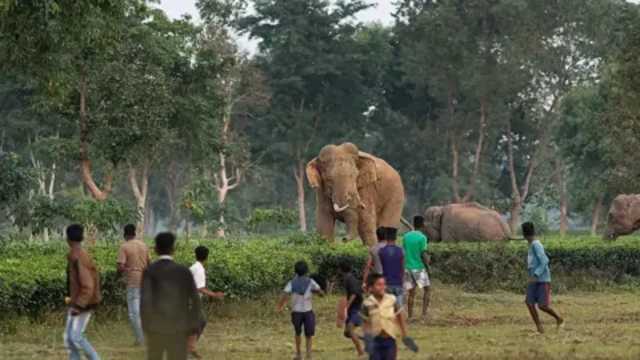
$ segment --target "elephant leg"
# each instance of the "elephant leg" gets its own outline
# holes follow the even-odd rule
[[[317,232],[324,238],[328,241],[332,243],[334,241],[335,223],[335,219],[332,213],[321,208],[316,208],[316,224]]]
[[[404,204],[404,197],[399,197],[393,199],[386,204],[380,213],[378,217],[377,222],[378,226],[383,226],[390,227],[399,228],[403,210]]]
[[[358,231],[363,244],[369,247],[375,245],[378,241],[376,234],[376,229],[377,229],[375,221],[371,221],[370,219],[363,218],[359,224]]]
[[[349,211],[344,214],[344,220],[347,230],[347,240],[352,240],[357,238],[359,234],[358,228],[359,226],[359,215],[353,212]]]

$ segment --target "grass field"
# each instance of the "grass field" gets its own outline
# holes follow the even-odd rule
[[[640,359],[640,293],[615,290],[609,292],[571,293],[554,297],[553,305],[567,320],[566,328],[558,332],[549,317],[543,317],[548,331],[543,335],[536,335],[523,302],[523,296],[505,292],[482,294],[466,293],[455,287],[445,286],[435,283],[430,321],[427,325],[410,323],[409,331],[421,347],[421,352],[416,355],[401,349],[399,359]],[[215,304],[210,307],[209,325],[199,346],[205,359],[262,359],[275,360],[292,358],[293,340],[287,314],[275,314],[275,299],[266,299],[247,303]],[[16,321],[11,334],[3,336],[0,349],[0,359],[66,359],[61,332],[64,320],[62,314],[52,314],[34,324],[25,319]],[[144,351],[131,347],[132,340],[124,312],[102,309],[96,316],[88,330],[88,336],[104,359],[144,359]],[[337,295],[314,300],[319,321],[315,346],[314,359],[356,359],[350,343],[335,326],[334,312]]]

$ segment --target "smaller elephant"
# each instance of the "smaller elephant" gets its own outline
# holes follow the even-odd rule
[[[607,229],[604,235],[605,239],[615,240],[618,236],[628,235],[640,229],[640,195],[618,195],[613,201],[608,212]]]
[[[426,231],[431,241],[499,241],[511,239],[511,232],[508,226],[502,219],[498,213],[477,203],[465,203],[461,204],[452,204],[444,206],[439,206],[429,207],[425,213],[425,225]]]

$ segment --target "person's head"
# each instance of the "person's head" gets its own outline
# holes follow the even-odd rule
[[[158,255],[172,255],[174,251],[175,241],[175,235],[169,232],[164,232],[158,234],[155,238],[155,250]]]
[[[340,262],[339,266],[340,270],[343,274],[347,274],[352,272],[352,267],[351,263],[348,260],[344,260]]]
[[[376,273],[373,273],[368,276],[367,281],[367,287],[369,292],[375,296],[379,297],[384,295],[386,290],[386,284],[384,276]]]
[[[70,246],[74,244],[80,244],[84,239],[84,229],[82,225],[78,224],[73,224],[69,226],[66,228],[67,241]]]
[[[386,231],[386,236],[387,242],[395,242],[397,237],[397,228],[389,227],[388,227]]]
[[[295,263],[294,268],[295,273],[299,276],[303,276],[307,274],[309,270],[308,267],[307,263],[304,261],[299,261]]]
[[[534,224],[531,222],[526,222],[522,224],[522,233],[525,239],[529,241],[533,240],[535,236],[535,231]]]
[[[423,216],[418,215],[413,217],[413,225],[415,230],[424,231],[425,219]]]
[[[209,251],[208,247],[202,246],[198,246],[195,250],[195,256],[197,261],[203,263],[208,259]]]
[[[136,236],[136,226],[132,224],[126,224],[124,228],[124,235],[123,235],[125,240],[130,240],[135,238]]]
[[[384,227],[378,227],[376,231],[376,235],[379,242],[383,242],[386,241],[386,228]]]

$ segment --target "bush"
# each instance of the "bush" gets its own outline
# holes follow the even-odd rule
[[[323,278],[334,282],[339,279],[338,266],[343,260],[351,262],[355,271],[360,272],[366,260],[366,250],[357,240],[348,244],[328,245],[313,237],[294,236],[285,239],[219,240],[186,243],[179,242],[175,259],[187,266],[194,261],[193,250],[199,244],[208,246],[211,251],[207,266],[209,286],[213,289],[223,291],[231,298],[252,298],[281,289],[293,273],[293,263],[303,259],[310,264],[311,270]],[[0,313],[6,316],[13,314],[33,316],[62,307],[66,293],[65,260],[66,248],[64,243],[49,245],[12,245],[0,249]],[[503,243],[437,243],[429,245],[433,263],[430,270],[432,278],[440,282],[460,285],[470,291],[488,291],[498,289],[522,292],[528,278],[525,269],[527,246],[523,240]],[[590,290],[616,284],[636,284],[640,276],[640,242],[630,239],[612,243],[585,237],[572,240],[542,239],[551,260],[554,290],[565,291],[576,288]],[[90,249],[101,271],[104,305],[118,305],[124,302],[124,286],[116,271],[115,264],[117,246],[101,244]]]

